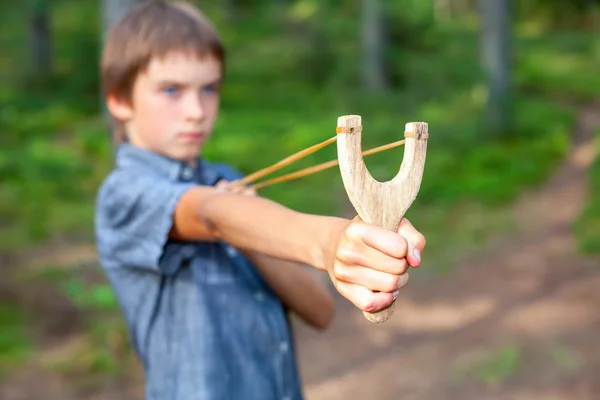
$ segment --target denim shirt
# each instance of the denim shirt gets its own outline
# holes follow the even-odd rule
[[[132,344],[143,364],[146,380],[146,399],[151,400],[295,400],[302,398],[301,388],[290,330],[283,305],[266,284],[250,261],[233,247],[223,242],[180,242],[168,238],[175,206],[182,193],[196,185],[215,185],[220,179],[235,180],[242,175],[224,164],[211,164],[200,158],[196,168],[123,143],[118,149],[116,167],[103,182],[98,192],[95,222],[97,244],[101,263],[118,299],[128,325]]]

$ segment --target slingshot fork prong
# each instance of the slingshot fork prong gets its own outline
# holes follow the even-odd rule
[[[428,124],[424,122],[412,122],[406,124],[404,133],[406,140],[403,160],[396,176],[391,180],[384,182],[380,182],[374,179],[367,169],[362,156],[361,140],[362,126],[362,118],[356,115],[339,116],[337,123],[337,145],[339,166],[344,186],[351,202],[361,219],[366,222],[394,231],[398,230],[401,220],[417,196],[421,184],[426,156],[428,133]],[[365,317],[373,323],[382,323],[389,319],[394,313],[395,305],[395,299],[390,306],[374,313],[364,313]]]

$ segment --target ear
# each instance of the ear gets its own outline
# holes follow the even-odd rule
[[[112,115],[115,118],[121,121],[125,122],[133,117],[133,108],[130,103],[121,97],[113,94],[107,95],[106,103],[108,110]]]

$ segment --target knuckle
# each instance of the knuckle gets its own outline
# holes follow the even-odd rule
[[[365,228],[364,223],[357,221],[352,221],[348,226],[345,232],[347,237],[351,240],[353,241],[358,240],[363,236]]]
[[[349,244],[341,246],[337,249],[336,256],[337,260],[345,264],[351,264],[356,262],[356,252],[354,246],[353,246]]]
[[[406,259],[407,258],[402,258],[398,259],[392,259],[387,267],[390,272],[398,275],[404,273],[408,267],[408,263]]]
[[[386,280],[383,291],[387,292],[391,292],[395,290],[399,287],[401,283],[401,279],[399,275],[390,275]]]
[[[333,273],[336,278],[337,279],[343,281],[349,281],[351,276],[351,273],[349,268],[340,263],[335,263],[333,269]]]
[[[406,218],[402,218],[399,229],[400,231],[411,232],[409,231],[414,231],[414,227],[410,220]]]
[[[425,245],[426,241],[424,235],[420,232],[411,224],[409,220],[403,219],[401,223],[398,231],[401,235],[411,239],[410,241],[417,245]]]

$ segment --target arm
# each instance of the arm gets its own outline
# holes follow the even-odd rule
[[[317,282],[301,264],[277,259],[255,252],[246,252],[246,256],[250,259],[273,290],[287,307],[289,308],[307,323],[315,328],[323,330],[329,327],[334,315],[335,307],[333,298],[323,286]]]
[[[296,212],[270,200],[258,197],[240,195],[223,191],[213,187],[197,186],[186,191],[181,197],[175,211],[170,237],[182,240],[223,240],[242,250],[258,252],[276,258],[308,264],[322,270],[326,270],[326,266],[332,263],[338,238],[351,222],[342,218],[319,216]]]
[[[425,238],[405,219],[396,233],[361,221],[357,218],[353,220],[299,213],[267,199],[224,192],[214,187],[195,186],[181,194],[175,209],[170,236],[182,240],[223,240],[243,251],[259,253],[275,258],[302,263],[327,271],[337,291],[363,311],[373,312],[390,305],[398,290],[407,283],[408,277],[405,273],[409,265],[415,267],[420,266],[420,259],[412,249],[422,251],[425,246]]]

